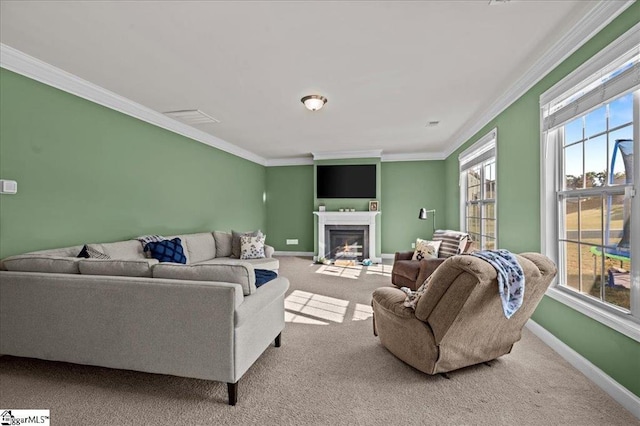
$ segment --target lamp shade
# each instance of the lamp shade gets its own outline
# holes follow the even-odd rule
[[[327,99],[320,95],[310,95],[302,98],[301,101],[305,106],[305,107],[311,111],[316,111],[322,108],[327,101]]]
[[[426,220],[428,217],[427,210],[425,208],[421,208],[419,212],[419,214],[418,218],[422,220]]]

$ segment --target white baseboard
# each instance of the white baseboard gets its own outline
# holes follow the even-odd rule
[[[531,319],[526,324],[527,328],[568,362],[603,390],[616,401],[629,411],[636,417],[640,419],[640,398],[612,378],[577,352],[572,349],[548,331]]]
[[[273,255],[278,256],[296,256],[311,257],[315,256],[313,252],[292,251],[274,251]]]

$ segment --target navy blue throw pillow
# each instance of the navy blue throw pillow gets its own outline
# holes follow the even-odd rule
[[[79,258],[90,258],[90,256],[88,252],[88,248],[87,245],[84,245],[81,251],[77,256]]]
[[[165,240],[154,242],[150,242],[145,245],[144,252],[151,251],[151,256],[161,262],[168,262],[186,264],[186,258],[180,238],[175,238],[171,240]]]
[[[273,271],[261,269],[255,269],[256,281],[255,286],[259,287],[276,278],[277,277],[277,273]]]

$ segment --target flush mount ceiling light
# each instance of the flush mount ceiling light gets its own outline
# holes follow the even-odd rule
[[[327,101],[327,99],[320,95],[309,95],[302,98],[301,101],[309,111],[316,111],[322,108]]]

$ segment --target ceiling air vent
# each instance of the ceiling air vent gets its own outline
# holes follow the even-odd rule
[[[220,121],[214,118],[199,110],[180,110],[174,111],[164,112],[164,114],[170,117],[178,120],[186,124],[193,125],[205,124],[212,123],[220,123]]]

